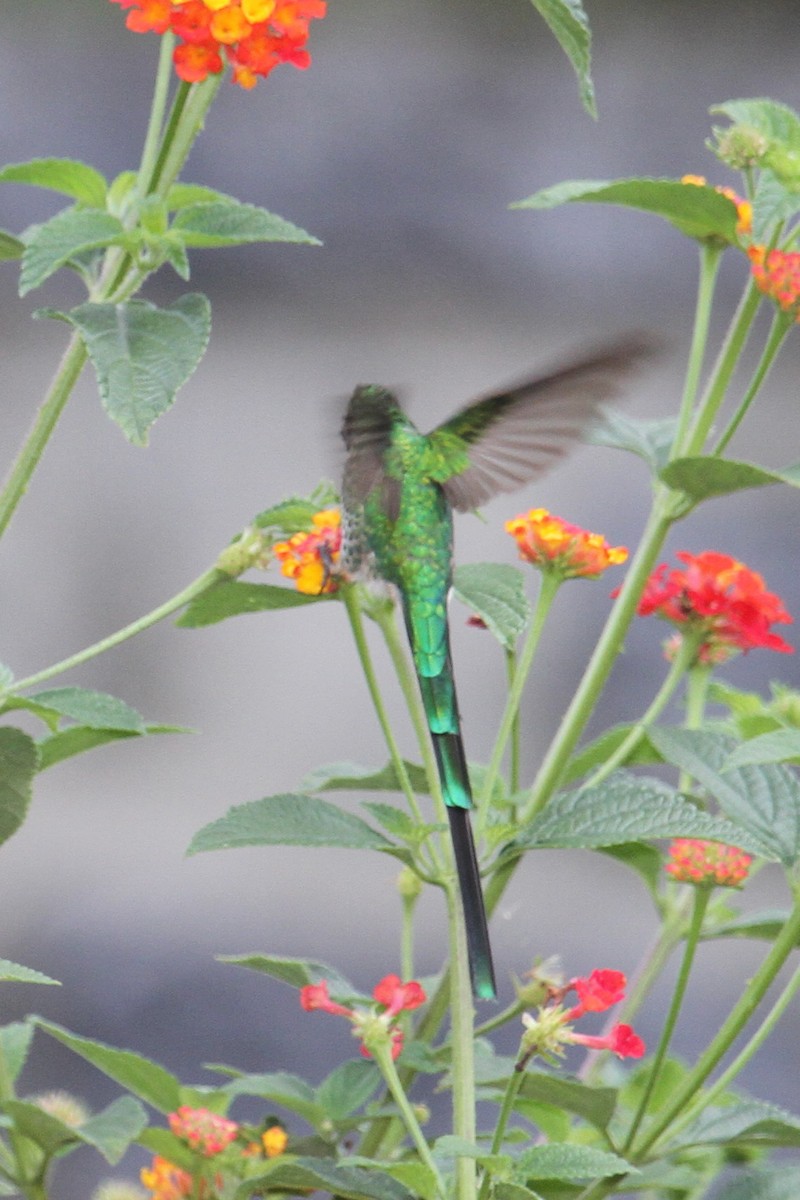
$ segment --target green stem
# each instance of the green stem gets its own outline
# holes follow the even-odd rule
[[[621,1153],[623,1157],[627,1154],[635,1139],[660,1076],[684,1000],[711,892],[710,887],[695,888],[692,917],[687,934],[683,958],[669,1009],[643,1094]]]
[[[792,322],[782,312],[776,311],[770,331],[762,354],[753,376],[740,404],[723,434],[715,447],[713,452],[715,456],[721,456],[747,413],[753,400],[759,391],[784,339],[792,326]]]
[[[625,763],[650,728],[661,714],[674,692],[677,686],[696,656],[700,638],[691,636],[687,630],[681,638],[679,649],[672,661],[668,672],[659,690],[643,716],[631,729],[617,748],[582,786],[582,789],[595,786],[604,780],[619,766]]]
[[[476,1139],[474,1041],[474,1010],[464,915],[457,883],[453,881],[447,888],[449,937],[451,953],[450,964],[451,1066],[453,1108],[453,1131],[456,1137],[474,1146]],[[477,1195],[475,1162],[471,1157],[459,1156],[456,1160],[456,1200],[476,1200]]]
[[[161,137],[172,74],[172,56],[175,43],[174,35],[169,32],[162,36],[152,104],[139,167],[137,183],[138,198],[143,199],[148,194],[154,175],[160,147],[162,143]]]
[[[214,75],[209,75],[207,79],[200,83],[189,85],[185,93],[181,88],[176,99],[174,113],[164,137],[164,148],[155,169],[151,190],[164,197],[180,174],[195,140],[203,125],[209,108],[223,80],[225,72]]]
[[[529,629],[513,674],[508,696],[485,779],[480,809],[483,814],[488,810],[495,783],[499,775],[506,748],[518,716],[521,699],[546,618],[562,580],[555,573],[543,572],[541,578],[541,587]]]
[[[373,1049],[372,1054],[380,1070],[389,1091],[398,1109],[403,1122],[416,1148],[421,1160],[431,1172],[436,1182],[437,1190],[442,1200],[446,1197],[447,1193],[444,1182],[414,1113],[392,1057],[389,1046]]]
[[[27,487],[56,424],[87,359],[86,347],[76,332],[71,337],[53,381],[40,408],[33,425],[12,466],[0,496],[0,537],[4,533]]]
[[[525,1011],[527,1005],[518,999],[509,1005],[500,1013],[482,1023],[476,1028],[475,1033],[476,1038],[485,1037],[496,1029],[501,1027]]]
[[[359,585],[346,583],[342,585],[340,590],[351,627],[359,658],[373,704],[401,790],[405,796],[415,820],[421,824],[423,819],[407,770],[394,734],[374,668],[364,629],[359,593]]]
[[[489,1153],[495,1155],[502,1151],[504,1138],[524,1076],[524,1070],[515,1070],[509,1080],[503,1098]],[[478,1194],[478,1200],[488,1200],[491,1184],[491,1176],[488,1171],[484,1174]]]
[[[717,275],[724,248],[709,242],[702,242],[700,248],[700,266],[693,332],[681,406],[673,445],[675,458],[681,454],[695,404],[701,371],[707,343],[710,318]]]
[[[785,962],[795,947],[800,936],[800,892],[797,893],[792,912],[759,969],[753,977],[717,1034],[672,1096],[669,1103],[638,1145],[634,1145],[631,1156],[634,1161],[641,1161],[646,1154],[680,1116],[750,1019]]]
[[[520,763],[521,759],[520,722],[520,713],[518,708],[513,720],[510,736],[509,788],[510,794],[515,795],[520,786]],[[507,681],[509,689],[513,687],[518,668],[518,662],[515,649],[510,648],[505,650]]]
[[[216,582],[229,577],[226,573],[213,566],[180,592],[164,603],[125,627],[81,651],[41,671],[14,682],[7,690],[11,695],[17,693],[84,663],[138,634],[184,606]]]
[[[752,1036],[742,1050],[711,1087],[698,1096],[694,1103],[690,1105],[672,1126],[670,1131],[673,1136],[688,1126],[708,1107],[724,1094],[728,1087],[753,1057],[775,1027],[786,1009],[800,989],[800,968],[797,968],[759,1028]]]

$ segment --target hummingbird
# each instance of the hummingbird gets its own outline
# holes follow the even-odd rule
[[[568,363],[554,372],[472,402],[427,434],[418,431],[391,390],[375,385],[358,385],[349,402],[341,431],[346,450],[342,489],[343,523],[342,569],[350,577],[378,578],[397,589],[447,812],[465,921],[472,987],[475,998],[496,999],[496,986],[480,874],[469,814],[473,801],[459,717],[450,644],[447,605],[453,570],[453,511],[472,511],[502,492],[512,491],[542,476],[564,456],[599,417],[598,406],[618,394],[623,377],[647,349],[643,342],[628,341]]]

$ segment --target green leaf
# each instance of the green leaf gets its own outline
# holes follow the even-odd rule
[[[318,1101],[313,1088],[299,1077],[287,1072],[245,1075],[237,1078],[225,1085],[224,1091],[231,1097],[244,1095],[259,1097],[271,1103],[277,1104],[297,1114],[313,1126],[318,1127],[325,1115],[324,1110]]]
[[[225,816],[205,826],[194,837],[187,852],[189,855],[214,850],[263,845],[317,846],[375,850],[397,854],[398,848],[361,819],[320,798],[300,793],[268,797],[233,807]]]
[[[143,734],[146,729],[145,721],[138,712],[123,701],[106,693],[78,687],[62,687],[40,691],[27,698],[36,706],[63,717],[67,717],[91,729],[103,729]]]
[[[60,268],[80,255],[121,242],[126,238],[125,228],[117,217],[98,209],[83,209],[71,208],[62,211],[45,223],[37,225],[26,231],[19,286],[19,294],[23,296],[40,285]]]
[[[172,406],[177,391],[191,375],[204,353],[210,333],[210,306],[205,295],[191,293],[181,297],[163,310],[149,302],[134,299],[118,305],[86,303],[66,313],[49,312],[53,316],[67,321],[79,330],[94,366],[104,407],[133,444],[147,445],[149,426]]]
[[[28,967],[17,964],[6,959],[0,957],[0,981],[10,981],[60,986],[60,982],[40,972]]]
[[[319,767],[306,775],[302,782],[302,791],[316,792],[330,790],[363,791],[385,791],[398,792],[402,790],[399,783],[394,766],[391,762],[379,770],[348,762],[340,762]],[[428,794],[428,785],[426,772],[420,765],[404,760],[404,764],[414,791],[419,794]]]
[[[525,591],[525,581],[522,571],[511,565],[483,563],[479,564],[466,564],[456,568],[453,581],[453,593],[471,612],[483,619],[491,632],[506,649],[512,649],[529,622],[531,614],[531,607]]]
[[[97,1149],[110,1164],[114,1165],[120,1161],[133,1141],[137,1139],[147,1125],[148,1118],[147,1113],[142,1104],[131,1096],[123,1096],[114,1101],[103,1110],[90,1118],[77,1129],[78,1136],[85,1142]]]
[[[408,812],[396,806],[387,804],[365,802],[363,806],[381,825],[391,836],[412,844],[419,844],[432,830],[433,826],[428,825],[421,828]]]
[[[800,782],[790,769],[780,764],[750,765],[727,770],[728,761],[737,744],[735,740],[722,734],[659,726],[653,728],[648,735],[666,760],[688,773],[717,800],[725,813],[750,839],[749,846],[736,829],[732,837],[715,838],[764,855],[764,850],[756,849],[759,843],[767,850],[765,857],[778,858],[785,866],[793,864],[800,853]]]
[[[342,1166],[326,1159],[297,1157],[292,1159],[274,1158],[272,1168],[261,1176],[243,1182],[234,1194],[238,1197],[265,1190],[296,1193],[323,1191],[348,1200],[413,1200],[413,1194],[399,1182],[385,1174],[359,1167]]]
[[[634,776],[624,771],[618,771],[598,786],[556,795],[545,810],[524,828],[506,852],[515,855],[533,848],[595,848],[658,838],[695,837],[738,845],[743,849],[775,860],[779,855],[772,842],[753,831],[743,837],[744,830],[724,819],[704,812],[686,800],[673,788],[657,779]]]
[[[304,594],[292,588],[246,582],[230,579],[214,583],[192,600],[176,623],[179,627],[194,628],[210,625],[231,617],[243,614],[303,606],[335,598],[329,592],[317,596]]]
[[[653,897],[657,896],[658,885],[663,875],[664,861],[662,853],[654,847],[642,842],[635,841],[601,848],[602,852],[634,870],[642,879]]]
[[[764,98],[730,100],[711,107],[708,112],[726,116],[732,123],[746,125],[761,133],[768,139],[777,141],[790,149],[800,149],[800,119],[793,109],[786,105]]]
[[[103,175],[94,168],[80,161],[63,158],[39,158],[24,163],[10,164],[0,169],[0,182],[17,182],[55,191],[68,196],[81,203],[101,210],[106,202],[107,184]]]
[[[4,230],[0,230],[0,261],[5,261],[16,260],[21,258],[25,248],[25,243],[10,233]]]
[[[234,198],[215,189],[202,185],[178,182],[172,185],[167,193],[166,202],[169,211],[176,211],[196,204],[214,202],[235,200]]]
[[[359,1059],[346,1062],[335,1068],[319,1086],[316,1092],[316,1100],[330,1121],[339,1122],[346,1120],[366,1104],[381,1083],[381,1077],[375,1063]]]
[[[3,1102],[3,1109],[12,1119],[16,1132],[31,1140],[49,1156],[70,1142],[78,1144],[79,1136],[77,1130],[44,1110],[33,1102],[10,1099]]]
[[[35,1024],[48,1034],[88,1061],[133,1094],[163,1113],[174,1111],[180,1103],[180,1085],[178,1080],[158,1064],[144,1057],[127,1050],[118,1049],[97,1041],[76,1035],[56,1024],[47,1021],[39,1017],[34,1017]]]
[[[222,200],[192,204],[180,209],[171,227],[172,233],[178,233],[186,246],[207,248],[238,245],[260,242],[287,242],[320,245],[318,240],[300,228],[262,208],[227,198]]]
[[[734,748],[723,769],[726,772],[732,769],[747,765],[794,760],[800,760],[800,729],[779,729],[753,738]]]
[[[254,518],[252,523],[261,530],[277,530],[283,535],[291,535],[298,532],[310,531],[313,527],[312,517],[321,509],[339,503],[339,497],[332,490],[327,496],[297,497],[290,497],[263,511]]]
[[[414,1197],[418,1197],[422,1200],[439,1200],[439,1188],[435,1174],[427,1165],[419,1161],[381,1162],[358,1157],[352,1157],[347,1160],[347,1166],[362,1166],[372,1171],[386,1174],[410,1190]]]
[[[105,729],[94,729],[83,726],[71,726],[41,739],[36,743],[40,755],[39,770],[45,770],[70,757],[116,741],[146,735],[188,733],[192,731],[184,727],[163,725],[148,724],[141,733],[123,730]]]
[[[561,1143],[533,1147],[520,1155],[515,1164],[515,1176],[522,1182],[529,1179],[553,1179],[566,1182],[598,1179],[638,1172],[636,1168],[617,1155],[588,1146],[582,1146],[569,1143]]]
[[[794,216],[800,206],[796,190],[788,188],[773,172],[767,169],[762,169],[757,180],[753,201],[752,235],[754,241],[764,243],[770,241],[777,226]]]
[[[605,763],[612,753],[616,751],[634,727],[632,724],[621,724],[605,731],[593,741],[580,749],[570,761],[567,771],[564,776],[565,782],[570,783],[582,778],[595,768]],[[663,762],[662,758],[647,739],[643,737],[625,760],[625,764],[650,764]]]
[[[683,492],[696,503],[712,497],[725,495],[741,490],[770,485],[783,482],[795,487],[800,486],[800,463],[778,471],[769,470],[753,464],[704,456],[692,458],[676,459],[660,472],[660,477],[671,489]]]
[[[607,1128],[614,1115],[618,1094],[615,1088],[590,1086],[575,1079],[542,1071],[526,1070],[518,1094],[523,1100],[546,1104],[579,1117],[601,1131]],[[479,1054],[476,1058],[476,1075],[481,1088],[496,1087],[500,1094],[497,1098],[499,1103],[514,1071],[515,1059]]]
[[[32,781],[37,769],[38,759],[36,746],[32,738],[19,729],[4,726],[0,731],[0,843],[6,841],[22,824],[27,813],[32,793]]]
[[[672,1146],[677,1147],[707,1144],[725,1145],[746,1143],[752,1145],[787,1146],[800,1147],[800,1118],[776,1106],[756,1100],[749,1100],[729,1106],[707,1110],[672,1142]]]
[[[758,939],[772,942],[782,930],[790,915],[789,911],[773,910],[762,911],[744,914],[722,924],[706,928],[702,935],[705,939],[733,937]]]
[[[254,954],[231,956],[218,956],[219,961],[230,963],[260,972],[298,989],[309,984],[318,984],[326,980],[332,996],[344,999],[359,995],[358,991],[333,967],[311,960]]]
[[[0,1045],[12,1083],[16,1080],[26,1062],[34,1030],[33,1026],[28,1020],[19,1022],[13,1022],[0,1027]]]
[[[737,214],[735,204],[711,187],[691,185],[667,179],[631,178],[617,181],[587,180],[568,181],[543,189],[510,207],[517,209],[548,209],[572,202],[594,202],[618,205],[662,216],[682,232],[694,238],[720,238],[729,242],[736,242]]]
[[[586,440],[592,444],[629,451],[644,459],[657,473],[666,465],[678,422],[673,417],[653,420],[635,419],[618,410],[605,410],[602,422],[588,432]]]
[[[590,116],[597,117],[596,103],[590,69],[591,63],[591,33],[589,23],[580,0],[531,0],[535,7],[546,22],[570,61],[577,78],[581,102]]]
[[[497,1200],[542,1200],[541,1194],[520,1184],[510,1183],[498,1181],[494,1186],[493,1193]]]
[[[720,1200],[796,1200],[800,1192],[800,1167],[784,1164],[748,1172],[726,1185],[724,1196]]]

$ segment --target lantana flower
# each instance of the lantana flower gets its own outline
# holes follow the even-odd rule
[[[563,1056],[564,1046],[574,1044],[597,1050],[609,1050],[621,1058],[641,1058],[645,1052],[645,1043],[628,1024],[621,1023],[614,1025],[604,1035],[590,1035],[577,1032],[572,1023],[587,1013],[606,1011],[624,998],[627,981],[624,973],[614,970],[603,969],[592,971],[588,977],[576,977],[563,987],[551,990],[545,1003],[539,1007],[536,1016],[526,1012],[521,1016],[525,1029],[521,1041],[517,1070],[521,1070],[534,1054]],[[577,993],[578,1003],[569,1008],[564,1004],[565,998],[572,990]]]
[[[746,236],[752,231],[752,207],[751,203],[737,194],[734,189],[726,186],[716,186],[714,190],[732,201],[736,207],[737,215],[736,233],[741,237]],[[686,174],[681,179],[681,183],[698,186],[706,186],[708,180],[702,175]]]
[[[312,520],[313,528],[312,532],[298,532],[286,541],[277,542],[273,547],[273,554],[280,564],[282,574],[294,581],[297,590],[305,594],[316,595],[335,592],[338,586],[333,570],[339,561],[342,541],[341,514],[338,509],[327,509],[314,514]]]
[[[544,508],[534,508],[506,522],[504,528],[516,541],[520,558],[546,572],[554,574],[563,579],[580,577],[597,579],[608,567],[626,562],[628,551],[624,546],[611,547],[602,535],[589,532],[554,515]]]
[[[793,318],[795,322],[800,321],[800,253],[784,251],[776,248],[769,250],[763,245],[758,244],[750,246],[748,251],[753,279],[758,289],[773,300],[779,308]]]
[[[396,1059],[401,1052],[403,1044],[403,1030],[397,1026],[396,1019],[403,1011],[411,1011],[424,1004],[427,998],[423,989],[417,981],[402,982],[397,975],[389,974],[379,981],[372,993],[375,1002],[370,1008],[346,1006],[331,1000],[326,980],[304,986],[300,991],[300,1003],[305,1011],[322,1011],[346,1017],[353,1025],[353,1035],[361,1041],[361,1054],[372,1058],[374,1050],[381,1046],[390,1045],[392,1059]]]
[[[679,838],[673,840],[669,848],[665,870],[676,880],[701,886],[716,886],[739,887],[746,880],[753,857],[737,847],[698,839]]]
[[[707,550],[697,555],[682,551],[676,555],[685,566],[671,569],[663,563],[648,578],[637,610],[640,615],[655,614],[677,626],[679,630],[694,629],[702,637],[697,659],[708,664],[723,662],[739,651],[745,652],[754,648],[766,648],[785,653],[792,653],[794,649],[770,628],[774,623],[791,623],[793,619],[778,596],[768,591],[761,576],[730,556]]]
[[[185,1141],[194,1150],[206,1157],[211,1157],[220,1153],[236,1138],[240,1126],[235,1122],[204,1108],[194,1108],[184,1105],[168,1115],[169,1127],[173,1134]]]
[[[210,75],[221,73],[226,59],[231,64],[234,82],[248,89],[282,63],[288,62],[303,70],[312,61],[306,48],[310,20],[325,17],[327,0],[110,0],[128,11],[126,25],[134,32],[164,34],[171,31],[179,41],[172,55],[176,73],[185,83],[201,82]]]

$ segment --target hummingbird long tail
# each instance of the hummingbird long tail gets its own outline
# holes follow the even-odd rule
[[[464,915],[473,992],[477,999],[496,999],[497,992],[479,869],[472,831],[469,811],[473,804],[465,753],[459,725],[451,663],[448,653],[444,672],[434,677],[419,676],[423,701],[431,734],[443,795],[447,810]]]

